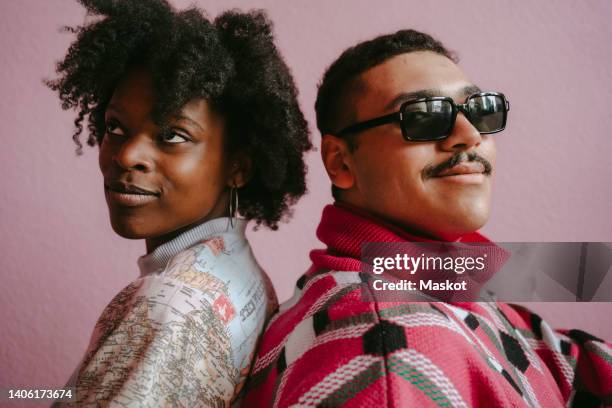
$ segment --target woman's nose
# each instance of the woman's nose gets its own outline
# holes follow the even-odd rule
[[[146,133],[139,133],[127,137],[118,147],[113,156],[113,162],[125,170],[134,170],[144,172],[150,171],[153,167],[153,152],[154,148],[152,139]]]

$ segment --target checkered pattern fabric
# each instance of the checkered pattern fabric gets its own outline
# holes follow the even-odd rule
[[[579,330],[555,331],[539,317],[522,307],[501,303],[446,303],[438,302],[400,303],[362,302],[361,291],[369,290],[359,266],[361,244],[368,241],[385,242],[412,241],[417,239],[345,207],[327,206],[317,233],[329,249],[312,253],[313,266],[298,282],[294,297],[283,305],[266,329],[247,388],[244,406],[299,407],[558,407],[564,406],[595,407],[612,405],[612,355],[610,344]],[[466,239],[484,241],[484,237],[473,234]]]

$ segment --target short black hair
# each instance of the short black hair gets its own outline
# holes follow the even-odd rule
[[[347,105],[342,103],[349,98],[351,90],[357,85],[356,80],[359,75],[395,56],[416,51],[431,51],[437,53],[457,62],[457,57],[437,40],[427,34],[413,30],[401,30],[391,34],[383,35],[356,45],[344,51],[329,67],[324,74],[319,86],[315,106],[317,125],[321,135],[333,134],[339,131],[340,122]],[[355,139],[349,135],[347,139],[350,149],[356,149]],[[335,199],[339,199],[339,189],[332,185],[332,194]]]
[[[64,109],[77,109],[73,139],[80,155],[82,149],[81,136],[84,121],[87,117],[88,145],[100,144],[105,133],[104,113],[116,86],[129,69],[137,66],[146,68],[151,74],[157,96],[152,115],[156,123],[162,125],[192,99],[204,98],[227,119],[228,150],[245,150],[252,159],[253,175],[247,184],[239,189],[239,212],[247,218],[276,230],[278,221],[289,215],[289,209],[306,191],[304,153],[312,148],[307,123],[297,101],[297,90],[291,73],[274,43],[271,22],[262,10],[244,12],[232,10],[223,13],[211,22],[202,10],[195,7],[176,12],[166,0],[78,0],[95,20],[80,26],[63,28],[77,37],[56,67],[58,78],[46,81],[47,86],[58,93]]]

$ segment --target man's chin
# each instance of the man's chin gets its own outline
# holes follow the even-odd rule
[[[485,225],[489,218],[489,211],[466,212],[455,214],[447,218],[447,222],[440,224],[437,229],[442,235],[453,235],[459,237],[459,236],[475,232],[482,228]]]
[[[463,235],[472,233],[477,231],[487,223],[490,213],[490,208],[487,202],[475,203],[474,202],[469,205],[438,208],[432,208],[428,211],[423,211],[423,214],[415,225],[425,235],[444,240],[451,240],[456,239]]]

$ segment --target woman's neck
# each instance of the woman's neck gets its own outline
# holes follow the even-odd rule
[[[146,250],[147,254],[151,253],[157,248],[162,245],[172,240],[187,231],[195,227],[213,219],[222,217],[224,215],[220,215],[220,216],[212,218],[206,217],[195,222],[175,230],[169,233],[160,236],[148,238],[146,240]]]

